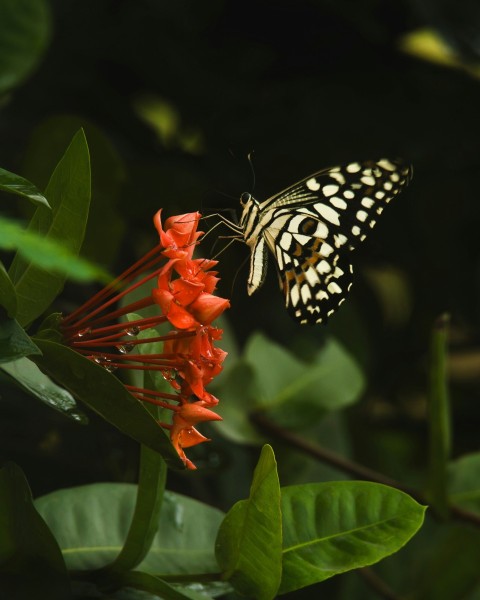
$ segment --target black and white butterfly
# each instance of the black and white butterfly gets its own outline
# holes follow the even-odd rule
[[[262,284],[265,278],[268,258],[267,247],[275,258],[281,288],[285,295],[287,309],[294,319],[303,324],[323,323],[343,303],[352,284],[352,267],[349,254],[375,224],[387,203],[408,184],[412,176],[412,167],[400,160],[381,159],[377,161],[354,162],[316,172],[261,203],[248,193],[241,194],[240,203],[243,209],[239,225],[222,219],[250,247],[250,272],[248,278],[248,294],[253,294]]]

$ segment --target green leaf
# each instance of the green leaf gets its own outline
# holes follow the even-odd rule
[[[7,363],[32,354],[41,354],[40,350],[33,342],[16,320],[3,317],[3,319],[0,314],[0,363]]]
[[[42,235],[49,240],[55,240],[76,256],[80,250],[83,240],[90,202],[90,164],[88,148],[84,133],[81,129],[75,136],[56,168],[47,187],[45,194],[52,207],[51,211],[42,206],[38,207],[29,225],[28,231]],[[38,266],[30,264],[17,254],[8,273],[15,285],[18,298],[17,320],[24,326],[43,313],[62,289],[65,281],[65,275],[49,272]]]
[[[262,335],[257,333],[250,338],[245,351],[245,358],[254,370],[258,388],[257,407],[265,409],[269,417],[273,419],[280,425],[292,428],[302,428],[321,418],[326,411],[337,410],[351,404],[359,398],[365,384],[361,370],[353,359],[337,341],[329,339],[310,363],[303,363],[286,350]]]
[[[23,81],[39,63],[46,49],[50,35],[50,16],[47,3],[42,0],[3,0],[0,4],[0,95]]]
[[[268,600],[275,597],[281,580],[282,527],[280,505],[280,491],[275,459],[272,448],[265,444],[254,474],[249,499],[236,503],[226,516],[219,530],[216,543],[216,555],[224,577],[242,594],[262,600]]]
[[[1,365],[0,368],[18,384],[29,393],[51,407],[57,410],[66,416],[76,421],[83,423],[88,423],[87,417],[79,409],[72,395],[66,390],[56,385],[54,382],[41,372],[39,368],[30,359],[23,358],[18,360]]]
[[[0,168],[0,190],[21,196],[30,199],[35,204],[42,205],[48,208],[50,208],[48,201],[33,184],[26,179],[8,171]]]
[[[36,500],[35,505],[53,532],[60,546],[69,569],[98,569],[113,561],[124,544],[135,509],[137,486],[130,484],[101,483],[56,491]],[[218,568],[213,551],[214,540],[223,515],[220,511],[184,496],[165,491],[158,529],[149,552],[137,570],[161,576],[180,574],[205,573],[216,573]]]
[[[418,530],[423,522],[425,509],[406,494],[390,487],[368,482],[344,481],[290,486],[282,489],[283,537],[283,575],[280,593],[286,593],[324,580],[341,573],[373,564],[399,550]]]
[[[136,567],[147,555],[157,531],[166,480],[166,466],[160,454],[151,450],[143,445],[141,449],[139,481],[135,509],[131,525],[124,545],[121,552],[112,564],[107,567],[107,571],[114,574],[128,571]]]
[[[171,468],[185,468],[170,442],[169,438],[141,403],[130,394],[116,377],[97,364],[65,346],[46,340],[37,339],[35,340],[43,355],[34,359],[36,364],[53,379],[65,388],[73,395],[121,431],[139,442],[160,453]]]
[[[50,176],[73,136],[80,128],[84,128],[91,154],[92,184],[90,211],[81,255],[101,265],[109,265],[114,262],[125,231],[125,220],[122,211],[118,209],[117,202],[120,196],[125,178],[125,170],[123,162],[116,149],[107,137],[95,126],[83,117],[72,115],[56,115],[42,121],[35,129],[31,136],[24,163],[24,173],[42,189],[46,187]]]
[[[329,411],[342,409],[358,400],[365,387],[365,381],[362,372],[350,354],[334,338],[329,338],[300,377],[291,381],[289,385],[277,394],[276,401],[277,406],[268,411],[268,416],[274,420],[279,425],[290,428],[304,428],[319,420]]]
[[[460,506],[465,509],[480,513],[480,452],[464,455],[456,460],[449,463],[448,468],[448,490],[450,503]]]
[[[0,576],[2,597],[14,599],[33,598],[40,600],[65,600],[71,597],[70,587],[65,565],[59,547],[44,521],[34,508],[29,487],[22,470],[12,463],[7,463],[0,471]]]
[[[300,380],[307,370],[307,366],[297,359],[289,352],[260,333],[254,333],[248,341],[245,350],[245,360],[252,366],[258,379],[258,405],[266,408],[276,404],[278,396],[286,391],[293,382]]]
[[[448,398],[446,360],[447,354],[448,316],[444,315],[437,321],[432,334],[430,360],[430,379],[428,413],[429,435],[429,464],[427,496],[433,507],[438,514],[444,517],[448,515],[447,482],[447,464],[450,456],[451,434],[449,396]]]
[[[17,222],[0,217],[0,248],[7,251],[16,250],[19,256],[26,260],[35,268],[43,270],[51,275],[55,274],[64,278],[68,277],[74,280],[82,282],[97,280],[107,282],[111,280],[110,276],[101,268],[78,256],[60,243],[24,228]]]
[[[17,308],[17,300],[15,288],[3,264],[0,261],[0,306],[4,307],[9,317],[13,318],[15,316]]]

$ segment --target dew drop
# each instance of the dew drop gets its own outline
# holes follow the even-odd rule
[[[176,505],[173,512],[173,523],[175,527],[178,531],[182,531],[184,527],[184,510],[183,506],[179,505]]]
[[[129,328],[124,330],[124,333],[129,336],[134,337],[138,335],[140,331],[140,328],[137,326],[133,326]]]
[[[91,333],[92,329],[89,327],[78,331],[75,336],[81,338]]]

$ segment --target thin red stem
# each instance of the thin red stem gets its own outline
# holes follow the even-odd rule
[[[143,272],[147,267],[145,264],[142,268],[142,264],[150,260],[152,256],[165,249],[161,245],[157,245],[140,259],[121,274],[81,306],[63,319],[65,324],[69,323],[74,320],[81,314],[86,311],[92,306],[107,296],[115,291],[115,288],[136,271]],[[156,257],[155,261],[159,259],[160,257]]]

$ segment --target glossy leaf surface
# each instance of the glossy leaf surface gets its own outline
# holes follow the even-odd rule
[[[317,583],[343,572],[371,565],[399,550],[415,534],[422,524],[425,509],[407,495],[393,488],[368,482],[352,481],[298,485],[282,488],[283,542],[283,576],[280,592],[284,593]]]
[[[34,504],[53,532],[62,550],[67,566],[71,569],[98,569],[111,562],[119,553],[125,540],[135,507],[137,486],[130,484],[101,483],[57,491],[37,499]],[[220,511],[184,496],[166,491],[158,528],[149,552],[137,569],[157,576],[180,573],[213,573],[218,571],[214,553],[214,540],[223,515]]]
[[[24,475],[20,468],[12,463],[7,463],[0,471],[0,577],[2,598],[35,598],[41,600],[67,600],[71,597],[69,582],[61,552],[52,534],[43,520],[34,507],[29,487]]]
[[[170,466],[176,468],[183,468],[183,464],[172,446],[168,437],[141,403],[132,396],[115,376],[108,372],[101,366],[60,344],[49,341],[37,339],[36,342],[44,355],[35,358],[36,364],[53,379],[65,388],[76,398],[80,400],[121,431],[139,442],[160,453]]]
[[[43,236],[48,240],[53,240],[65,247],[70,253],[77,255],[82,245],[90,202],[90,163],[88,147],[84,133],[81,129],[73,139],[50,179],[45,194],[53,210],[38,206],[27,230]],[[8,273],[15,285],[18,298],[17,319],[21,325],[26,325],[44,312],[62,289],[65,281],[65,276],[54,272],[50,272],[27,261],[17,253]]]
[[[220,528],[216,543],[216,557],[223,571],[223,577],[232,583],[237,591],[250,597],[266,600],[275,598],[281,578],[282,523],[280,507],[280,489],[275,459],[271,446],[265,445],[255,470],[249,498],[236,503],[228,513]]]

